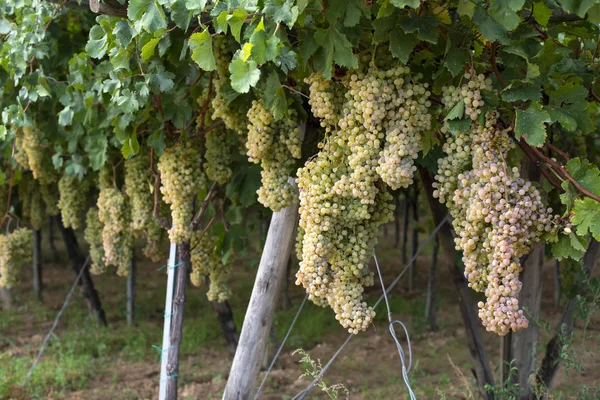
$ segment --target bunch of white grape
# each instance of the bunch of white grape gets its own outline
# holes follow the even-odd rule
[[[246,143],[247,153],[249,161],[261,164],[261,187],[258,191],[258,199],[260,203],[274,211],[278,211],[294,202],[297,198],[296,190],[288,180],[294,168],[295,160],[301,157],[300,129],[297,124],[297,113],[294,109],[289,110],[290,117],[276,121],[271,111],[267,109],[261,101],[255,100],[248,112],[248,138]]]
[[[305,82],[310,85],[309,96],[309,102],[312,112],[315,117],[320,119],[321,126],[328,132],[336,129],[340,118],[341,109],[343,105],[345,91],[342,84],[334,80],[325,78],[320,72],[315,72],[310,77],[305,79]]]
[[[33,127],[24,126],[22,129],[22,140],[21,145],[23,150],[27,156],[28,164],[27,168],[32,171],[34,179],[38,180],[43,184],[48,184],[56,181],[56,175],[52,167],[50,159],[47,155],[47,151],[43,143],[40,131]]]
[[[64,226],[68,228],[79,229],[82,224],[82,214],[86,207],[87,195],[89,188],[89,183],[76,177],[72,177],[65,174],[60,179],[58,183],[59,195],[58,207],[61,213]]]
[[[518,278],[521,269],[520,258],[531,251],[534,245],[540,241],[543,234],[554,230],[552,210],[543,204],[541,194],[532,183],[521,178],[517,167],[511,168],[506,161],[509,151],[514,146],[506,130],[498,128],[496,112],[488,112],[485,116],[485,125],[473,121],[467,132],[459,135],[449,136],[443,148],[447,156],[439,161],[434,195],[447,205],[453,217],[453,226],[458,235],[455,239],[458,250],[462,250],[465,267],[465,276],[473,289],[485,293],[486,301],[479,303],[479,315],[486,329],[501,335],[527,327],[528,321],[519,308],[517,297],[522,285]],[[481,113],[480,88],[489,87],[489,83],[482,75],[476,76],[471,73],[464,76],[470,80],[461,90],[445,89],[444,102],[448,111],[460,101],[465,101],[467,115],[474,121]],[[449,132],[447,123],[443,133]]]
[[[342,139],[333,134],[319,154],[298,171],[298,184],[300,191],[300,227],[299,238],[301,242],[302,254],[296,284],[302,284],[313,302],[320,305],[329,304],[336,314],[336,319],[353,334],[366,329],[372,321],[375,313],[363,300],[363,287],[373,285],[373,275],[368,266],[376,240],[376,234],[381,224],[390,221],[393,215],[393,206],[390,202],[392,197],[387,191],[374,188],[377,192],[374,203],[364,204],[356,197],[335,190],[336,183],[349,171],[348,162],[343,150]]]
[[[230,297],[231,291],[227,283],[230,271],[230,267],[225,265],[219,257],[214,252],[215,244],[214,240],[205,234],[200,240],[197,239],[198,235],[194,236],[192,241],[191,260],[192,269],[190,277],[192,282],[195,286],[200,286],[205,283],[208,278],[209,282],[209,289],[207,293],[207,297],[209,301],[223,302]]]
[[[46,214],[49,216],[57,216],[60,212],[58,205],[59,199],[59,192],[58,187],[56,183],[51,183],[47,184],[40,184],[40,193],[45,206]]]
[[[178,144],[165,150],[159,161],[158,166],[161,176],[161,185],[160,189],[164,200],[171,208],[172,226],[169,230],[169,238],[171,242],[178,243],[190,241],[192,237],[190,226],[193,216],[194,198],[200,190],[206,188],[206,178],[201,169],[201,155],[196,147]]]
[[[229,66],[236,47],[236,43],[234,39],[226,35],[218,35],[213,38],[213,48],[216,64],[216,72],[213,76],[213,85],[215,92],[211,101],[212,109],[212,120],[221,119],[227,128],[236,132],[241,135],[245,133],[248,121],[246,115],[246,111],[238,105],[232,105],[228,100],[223,90],[227,87],[230,77]]]
[[[126,197],[121,191],[114,187],[105,187],[100,190],[97,203],[99,221],[103,224],[102,233],[102,239],[104,254],[103,260],[105,265],[112,265],[116,267],[118,276],[125,276],[129,275],[132,255],[133,237],[130,227],[131,222],[130,209]]]
[[[19,274],[19,266],[23,263],[32,261],[33,245],[33,235],[31,230],[27,228],[19,228],[10,233],[0,235],[0,288],[11,288],[17,281]]]
[[[231,166],[232,160],[232,156],[239,147],[239,139],[236,133],[221,126],[214,129],[206,133],[205,138],[205,156],[204,169],[209,180],[222,184],[228,181],[231,177],[233,173]]]
[[[409,68],[397,63],[392,64],[385,69],[370,61],[368,67],[352,72],[344,82],[348,89],[345,95],[346,99],[338,125],[345,134],[348,145],[348,157],[351,173],[339,182],[340,190],[344,191],[348,190],[365,203],[373,203],[376,192],[370,189],[380,178],[393,189],[409,186],[413,181],[413,176],[416,169],[414,162],[421,148],[421,133],[431,127],[431,116],[428,111],[430,93],[427,89],[428,84],[420,84],[421,74],[411,74]]]
[[[97,275],[102,273],[105,271],[106,265],[104,262],[104,252],[102,235],[103,225],[99,218],[99,213],[98,208],[94,207],[89,209],[86,215],[86,227],[84,231],[84,240],[88,243],[91,261],[90,266],[90,272]]]

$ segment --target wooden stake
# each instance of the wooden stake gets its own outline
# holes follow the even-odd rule
[[[33,285],[34,291],[38,299],[38,301],[42,302],[42,292],[43,288],[42,281],[41,251],[41,245],[42,237],[41,230],[34,230],[33,234],[34,236],[33,261]]]
[[[284,280],[293,240],[298,214],[298,204],[294,204],[273,214],[249,304],[245,317],[238,346],[230,372],[223,399],[228,400],[245,400],[252,399],[257,388],[257,381],[261,365],[264,359],[277,301],[281,286]]]

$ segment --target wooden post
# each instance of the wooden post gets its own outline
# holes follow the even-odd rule
[[[398,247],[400,243],[400,195],[401,194],[397,193],[394,195],[395,201],[394,219],[395,231],[395,242],[394,248]]]
[[[277,212],[273,213],[252,293],[244,321],[239,342],[223,397],[226,400],[245,400],[252,399],[257,388],[257,381],[261,365],[264,359],[278,296],[285,276],[287,263],[290,255],[298,213],[298,204],[293,204]]]
[[[509,330],[509,333],[504,336],[500,338],[500,360],[501,364],[500,369],[500,385],[501,389],[505,389],[507,382],[510,377],[510,372],[511,362],[513,359],[512,347],[513,337],[513,332]]]
[[[48,242],[51,250],[52,256],[52,262],[58,262],[59,258],[59,254],[54,242],[55,225],[57,216],[50,216],[49,218],[48,231]]]
[[[43,288],[42,279],[41,252],[41,247],[42,237],[41,230],[34,230],[33,234],[34,238],[33,259],[33,285],[34,291],[37,297],[38,301],[42,302],[42,292]]]
[[[436,271],[439,248],[439,238],[437,235],[434,239],[434,243],[432,253],[430,268],[429,267],[428,281],[427,294],[425,315],[428,320],[430,327],[430,331],[435,331],[439,328],[437,327],[436,314],[436,309],[435,305],[436,299],[435,287],[436,277]]]
[[[135,309],[136,287],[136,269],[135,250],[135,246],[132,250],[132,256],[130,264],[130,272],[127,278],[127,320],[128,325],[134,325],[135,317]]]

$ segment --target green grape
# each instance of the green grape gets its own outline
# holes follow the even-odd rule
[[[90,248],[90,257],[91,261],[90,268],[90,272],[97,275],[102,273],[106,270],[106,265],[104,262],[104,254],[102,234],[103,229],[103,225],[99,218],[99,213],[98,208],[94,207],[89,209],[86,215],[86,227],[84,231],[84,237]]]
[[[194,236],[192,241],[191,260],[192,270],[190,276],[192,283],[196,286],[200,286],[205,283],[208,277],[209,283],[209,289],[207,293],[207,300],[221,302],[225,301],[231,296],[231,291],[227,283],[230,272],[230,267],[224,264],[220,258],[214,254],[215,242],[206,234],[199,240],[197,239],[198,235]]]
[[[101,189],[97,203],[99,221],[103,224],[102,233],[102,241],[104,253],[103,261],[107,265],[112,265],[116,267],[118,276],[127,276],[130,272],[130,265],[132,256],[133,238],[130,227],[131,221],[130,209],[125,195],[119,190],[113,187]]]
[[[161,175],[161,185],[160,189],[164,200],[171,207],[172,226],[169,230],[169,238],[171,242],[180,243],[190,241],[192,237],[190,226],[193,216],[194,198],[200,190],[205,189],[207,184],[205,176],[200,167],[201,156],[199,150],[189,145],[178,144],[173,147],[166,149],[159,161],[158,168]]]
[[[239,147],[239,140],[236,133],[223,127],[218,127],[206,133],[205,138],[205,156],[204,169],[209,180],[222,184],[226,183],[231,177],[233,173],[231,166],[232,160],[232,155]]]
[[[20,265],[32,261],[33,245],[33,235],[31,230],[26,228],[19,228],[10,233],[0,235],[0,288],[12,288],[18,280]]]
[[[24,126],[22,129],[22,148],[27,155],[28,165],[27,169],[32,171],[34,179],[38,180],[43,184],[48,184],[56,182],[57,177],[54,169],[51,163],[51,159],[47,155],[47,145],[44,144],[41,137],[41,132],[36,128]]]
[[[289,110],[290,117],[276,122],[271,112],[265,108],[262,102],[254,101],[251,108],[248,112],[248,118],[250,122],[248,126],[248,138],[246,144],[248,158],[251,162],[260,163],[262,168],[261,175],[262,186],[258,191],[258,199],[260,203],[274,211],[278,211],[296,201],[297,197],[296,190],[288,180],[293,171],[295,160],[301,157],[301,147],[296,110]]]
[[[63,175],[58,182],[59,196],[58,207],[61,213],[64,226],[68,228],[79,229],[82,225],[82,215],[86,207],[87,195],[89,191],[89,185],[86,181],[82,181],[75,177],[71,177],[67,175]]]

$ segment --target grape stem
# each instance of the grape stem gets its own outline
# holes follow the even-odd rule
[[[506,84],[501,75],[496,63],[496,56],[498,44],[495,41],[492,45],[491,50],[490,62],[494,73],[498,81],[502,88],[506,88]]]
[[[582,187],[577,181],[567,170],[565,166],[558,163],[545,155],[535,147],[531,146],[521,139],[518,141],[519,145],[534,164],[539,167],[543,162],[547,164],[556,175],[560,179],[564,181],[567,180],[582,194],[600,203],[600,197]],[[548,173],[544,173],[545,169],[541,167],[540,169],[544,175],[552,185],[562,190],[561,184],[554,179],[550,179]]]
[[[194,217],[190,225],[190,230],[194,231],[198,229],[202,218],[208,206],[217,193],[217,184],[218,183],[214,182],[207,194],[200,208]]]
[[[220,126],[224,123],[222,122],[224,121],[220,120],[216,122],[203,129],[199,129],[192,135],[189,137],[192,138],[197,137],[203,135]]]

